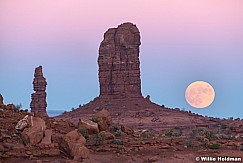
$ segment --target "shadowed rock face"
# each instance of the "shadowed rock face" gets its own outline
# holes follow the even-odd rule
[[[37,112],[41,113],[46,114],[46,109],[47,105],[46,100],[46,91],[45,93],[47,83],[45,78],[44,78],[42,70],[42,66],[40,66],[35,69],[33,85],[34,91],[37,91],[31,95],[32,100],[30,105],[31,111],[32,112]]]
[[[0,104],[3,104],[3,97],[0,93]]]
[[[131,23],[124,23],[115,28],[111,28],[106,31],[104,35],[104,38],[100,45],[99,50],[98,64],[99,66],[100,98],[115,98],[138,97],[142,97],[141,90],[140,70],[139,53],[139,47],[141,43],[140,40],[140,33],[137,27]]]

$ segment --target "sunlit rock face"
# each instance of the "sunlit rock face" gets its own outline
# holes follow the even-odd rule
[[[140,40],[140,33],[138,29],[135,24],[129,23],[124,23],[115,28],[111,28],[106,31],[104,35],[104,38],[100,45],[99,50],[99,55],[98,59],[99,71],[100,95],[101,98],[115,98],[138,97],[142,97],[141,90],[140,68],[139,53],[139,47],[141,43]]]
[[[45,93],[47,83],[42,71],[42,66],[40,66],[35,69],[33,85],[34,91],[37,91],[31,95],[31,105],[30,103],[31,112],[36,112],[46,114],[46,109],[47,105],[46,100],[46,91]]]

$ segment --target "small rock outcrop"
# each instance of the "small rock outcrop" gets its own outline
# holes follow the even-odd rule
[[[138,97],[142,97],[141,90],[140,68],[139,53],[139,47],[141,43],[140,40],[140,33],[138,29],[135,24],[129,23],[124,23],[115,28],[111,28],[106,31],[104,35],[104,38],[100,45],[99,50],[99,55],[98,59],[99,71],[100,95],[101,98],[115,98]]]
[[[115,138],[114,134],[111,133],[106,131],[101,131],[100,134],[104,140],[115,139]]]
[[[26,144],[35,145],[41,141],[44,136],[44,134],[46,127],[45,121],[43,119],[31,116],[30,115],[31,127],[27,128],[25,128],[21,134],[24,142]]]
[[[4,100],[2,95],[0,93],[0,107],[1,109],[5,109],[5,104],[4,106],[3,100]]]
[[[52,133],[53,133],[52,129],[46,129],[44,135],[45,135],[41,142],[41,144],[50,145],[52,142]]]
[[[31,105],[30,103],[31,112],[37,112],[39,113],[46,114],[46,109],[47,105],[46,100],[46,91],[45,93],[47,83],[42,71],[42,66],[40,66],[35,69],[33,85],[34,91],[37,91],[31,95]]]
[[[88,158],[89,154],[89,150],[86,146],[85,148],[86,141],[84,137],[79,133],[77,129],[74,130],[70,132],[65,135],[64,136],[63,140],[62,147],[66,153],[72,157],[76,161],[80,161],[84,158]]]
[[[134,130],[133,130],[130,128],[126,126],[122,125],[121,128],[122,131],[128,135],[130,135],[134,134]]]
[[[98,122],[96,123],[98,123],[99,131],[109,131],[109,128],[112,123],[112,119],[109,112],[106,110],[104,109],[95,114],[95,118],[96,117]]]
[[[1,105],[5,104],[3,102],[3,97],[0,93],[0,105]]]
[[[87,130],[89,134],[98,134],[99,132],[98,124],[88,119],[81,119],[80,117],[78,124],[78,128],[81,129],[79,128],[85,129]]]

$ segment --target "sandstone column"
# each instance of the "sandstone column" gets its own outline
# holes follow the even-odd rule
[[[129,23],[124,23],[115,28],[111,28],[106,31],[104,35],[104,38],[100,45],[99,50],[99,55],[98,59],[99,71],[100,95],[101,98],[115,98],[138,97],[142,97],[141,90],[140,70],[139,51],[139,47],[141,43],[140,40],[140,33],[138,29],[135,24]]]
[[[38,112],[44,114],[46,114],[46,109],[47,105],[46,100],[46,91],[45,93],[47,83],[42,71],[42,66],[40,66],[35,69],[33,84],[33,86],[35,93],[34,92],[31,96],[31,105],[30,103],[31,112]]]

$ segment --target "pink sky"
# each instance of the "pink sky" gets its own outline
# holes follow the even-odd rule
[[[243,1],[239,0],[202,0],[198,1],[192,0],[157,0],[149,1],[145,0],[135,1],[129,1],[127,0],[119,2],[111,0],[101,1],[63,0],[45,0],[41,1],[25,0],[16,0],[14,1],[4,0],[0,2],[1,9],[0,12],[1,33],[9,45],[15,44],[24,45],[30,45],[37,42],[48,45],[64,40],[69,40],[81,42],[87,41],[91,42],[94,40],[101,41],[103,32],[109,27],[114,27],[122,22],[129,21],[134,22],[140,29],[143,33],[142,38],[147,38],[143,40],[154,40],[162,38],[167,41],[173,41],[175,44],[182,39],[186,41],[191,39],[200,40],[200,44],[204,41],[208,41],[209,38],[217,38],[218,42],[230,39],[242,39],[243,31],[242,27],[243,23],[243,7]],[[236,32],[239,37],[236,37]]]

